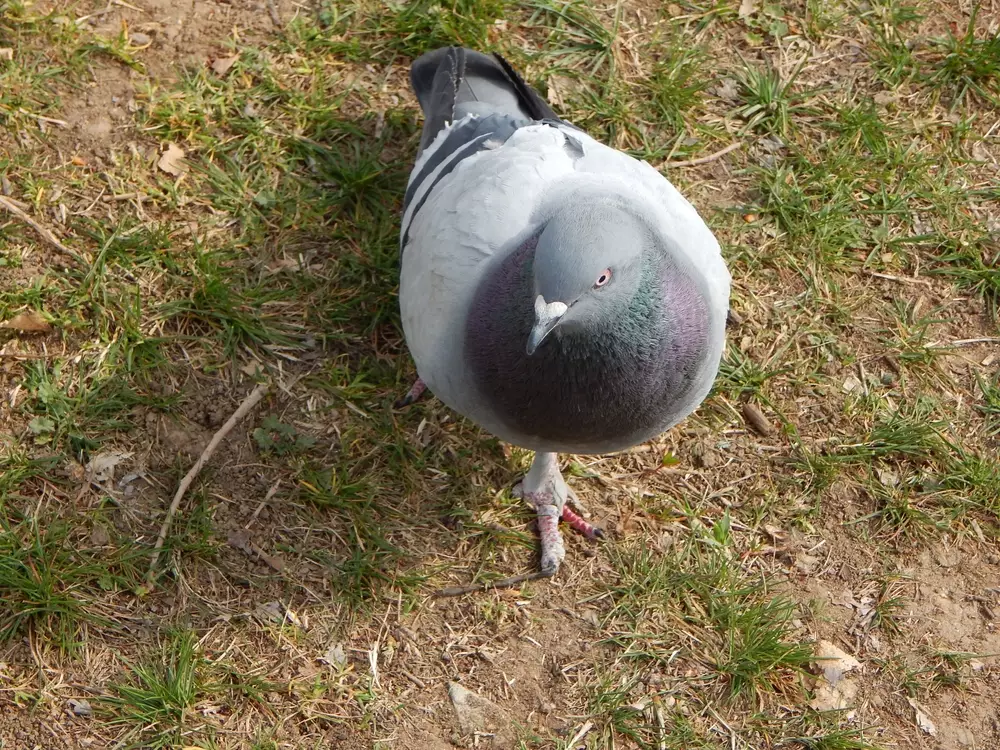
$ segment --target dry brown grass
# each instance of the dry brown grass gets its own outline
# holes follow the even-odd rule
[[[969,3],[623,3],[602,8],[551,0],[292,4],[142,2],[0,4],[0,133],[2,192],[87,263],[69,265],[14,215],[0,223],[0,321],[35,309],[53,330],[0,333],[0,522],[0,747],[402,748],[488,745],[490,738],[461,736],[446,687],[457,680],[502,707],[522,748],[816,748],[997,746],[997,631],[1000,392],[997,324],[1000,132],[997,70],[990,57],[1000,6],[984,2],[968,35]],[[430,399],[402,413],[389,408],[413,377],[395,312],[397,214],[419,122],[405,74],[415,53],[451,41],[503,50],[575,123],[655,164],[698,159],[738,140],[740,150],[668,174],[717,230],[734,277],[734,309],[739,315],[715,392],[694,417],[653,443],[617,457],[567,457],[572,483],[612,538],[596,548],[574,537],[558,579],[458,598],[434,598],[436,588],[522,572],[536,565],[531,515],[508,490],[531,456],[495,441]],[[143,586],[150,552],[177,483],[258,379],[274,386],[257,411],[229,435],[186,496],[171,528],[155,587]],[[809,654],[824,639],[858,658],[849,712],[822,713],[809,706],[821,690]],[[186,171],[176,176],[156,166],[170,142],[186,151]],[[933,741],[918,725],[915,705],[936,724]],[[749,404],[773,429],[747,423]]]

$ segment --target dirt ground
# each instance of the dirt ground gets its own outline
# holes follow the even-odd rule
[[[832,359],[816,381],[789,375],[771,381],[766,435],[749,426],[737,398],[719,392],[695,417],[646,447],[615,457],[579,457],[572,482],[611,541],[596,546],[568,533],[566,565],[555,580],[458,597],[436,597],[436,587],[467,583],[487,569],[513,574],[536,564],[531,517],[505,496],[525,458],[463,423],[432,398],[410,416],[386,417],[392,374],[355,399],[346,397],[352,349],[334,340],[282,359],[280,347],[253,355],[246,346],[217,366],[185,343],[169,350],[178,367],[152,378],[151,398],[179,398],[170,408],[133,404],[105,450],[117,451],[115,502],[71,460],[58,460],[50,479],[28,478],[5,500],[67,522],[66,548],[106,550],[109,565],[140,577],[177,482],[251,389],[249,362],[268,360],[276,384],[260,407],[314,437],[314,455],[357,463],[358,473],[328,479],[338,499],[364,480],[392,499],[392,510],[306,501],[322,494],[314,474],[262,457],[252,417],[228,434],[176,520],[166,573],[150,592],[109,591],[65,649],[40,627],[26,627],[0,644],[0,748],[449,748],[453,747],[598,748],[1000,748],[1000,633],[1000,553],[994,526],[972,511],[913,534],[880,522],[885,503],[864,464],[847,465],[826,485],[806,483],[794,458],[803,443],[822,456],[824,441],[852,434],[858,387],[902,402],[930,388],[955,415],[955,431],[993,461],[997,444],[984,437],[976,406],[977,378],[996,374],[998,330],[982,299],[944,277],[895,272],[844,274],[852,334],[838,345],[857,354],[850,365]],[[131,36],[142,71],[107,56],[92,59],[80,85],[63,85],[44,142],[3,134],[4,149],[28,152],[48,170],[86,172],[84,191],[63,193],[64,203],[104,222],[129,212],[147,225],[170,221],[172,252],[187,253],[207,231],[232,232],[228,217],[180,189],[174,197],[143,198],[147,185],[120,183],[125,161],[154,164],[166,146],[136,113],[181,82],[185,65],[207,72],[234,39],[241,49],[264,49],[311,7],[295,2],[145,0],[138,4],[38,3],[31,13],[78,18],[86,36]],[[658,612],[644,621],[678,643],[678,655],[641,665],[621,608],[641,585],[623,561],[638,548],[671,555],[694,530],[732,516],[732,557],[746,575],[796,603],[786,636],[804,644],[829,641],[859,662],[838,684],[847,710],[822,722],[863,733],[811,743],[781,723],[802,716],[820,688],[815,665],[742,703],[692,698],[711,678],[710,658],[697,656],[697,614]],[[754,361],[776,363],[814,346],[789,315],[824,316],[793,308],[810,287],[796,267],[738,261],[733,305],[743,321],[729,331],[730,345]],[[118,703],[132,666],[167,646],[166,623],[196,632],[201,687],[177,721],[180,735],[128,734],[142,720]],[[3,447],[10,452],[29,428],[26,367],[40,358],[94,357],[99,344],[82,325],[77,330],[0,341]],[[925,341],[984,340],[955,349],[912,376],[894,371],[891,309],[934,310]],[[684,173],[684,191],[701,211],[718,210],[741,223],[748,192],[740,168],[721,158]],[[333,568],[347,569],[348,549],[370,552],[357,527],[368,517],[385,524],[385,542],[407,553],[380,572],[387,584],[375,596],[355,598]],[[372,90],[370,100],[416,111],[404,88],[408,60],[399,56],[378,67],[345,60],[339,73]],[[27,233],[22,263],[1,269],[4,289],[24,288],[65,259]],[[478,735],[461,724],[448,689],[453,682],[488,700],[497,714]],[[397,332],[378,327],[355,334],[380,362],[407,360]],[[261,249],[258,280],[300,270],[276,228],[273,245]],[[625,3],[621,34],[648,35],[659,4]],[[359,250],[309,241],[303,254],[308,269]],[[322,75],[306,52],[282,51],[290,77]],[[398,443],[370,444],[361,425],[391,418]],[[440,445],[440,456],[377,478],[388,462],[420,452]],[[820,60],[803,74],[810,85],[849,75],[851,61],[834,70]],[[180,286],[157,272],[139,280],[150,298]],[[880,474],[886,496],[901,497],[911,477]],[[37,200],[33,207],[45,223],[58,222],[58,199]],[[997,178],[998,141],[983,139],[992,159],[976,182]],[[846,39],[823,48],[823,55],[852,55],[855,43]],[[753,249],[774,240],[763,228],[739,241]],[[131,540],[137,554],[126,563],[116,540]],[[986,109],[975,129],[987,133],[997,110]],[[671,597],[666,591],[645,600],[650,613]],[[949,24],[931,12],[922,33]],[[96,598],[90,589],[67,586],[69,595]],[[996,32],[997,7],[980,19]],[[407,160],[404,142],[384,146]],[[327,392],[315,383],[340,378]],[[307,312],[289,315],[307,327]]]

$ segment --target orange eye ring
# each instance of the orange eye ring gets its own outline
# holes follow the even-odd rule
[[[606,268],[598,277],[594,284],[595,289],[602,287],[609,283],[612,277],[612,272],[610,268]]]

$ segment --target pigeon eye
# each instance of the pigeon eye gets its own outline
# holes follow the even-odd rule
[[[612,272],[610,268],[608,268],[601,272],[594,285],[594,289],[602,287],[610,281],[612,276]]]

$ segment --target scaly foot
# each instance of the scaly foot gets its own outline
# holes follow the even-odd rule
[[[422,380],[418,378],[406,395],[394,403],[394,408],[399,409],[409,406],[419,400],[426,390],[426,386]]]
[[[526,499],[536,509],[541,551],[541,570],[544,575],[550,576],[555,574],[565,556],[565,550],[558,526],[559,518],[563,519],[574,529],[591,539],[603,538],[604,534],[602,530],[593,526],[570,508],[571,504],[583,509],[576,495],[565,482],[558,467],[557,453],[537,453],[527,475],[514,487],[514,495]]]

